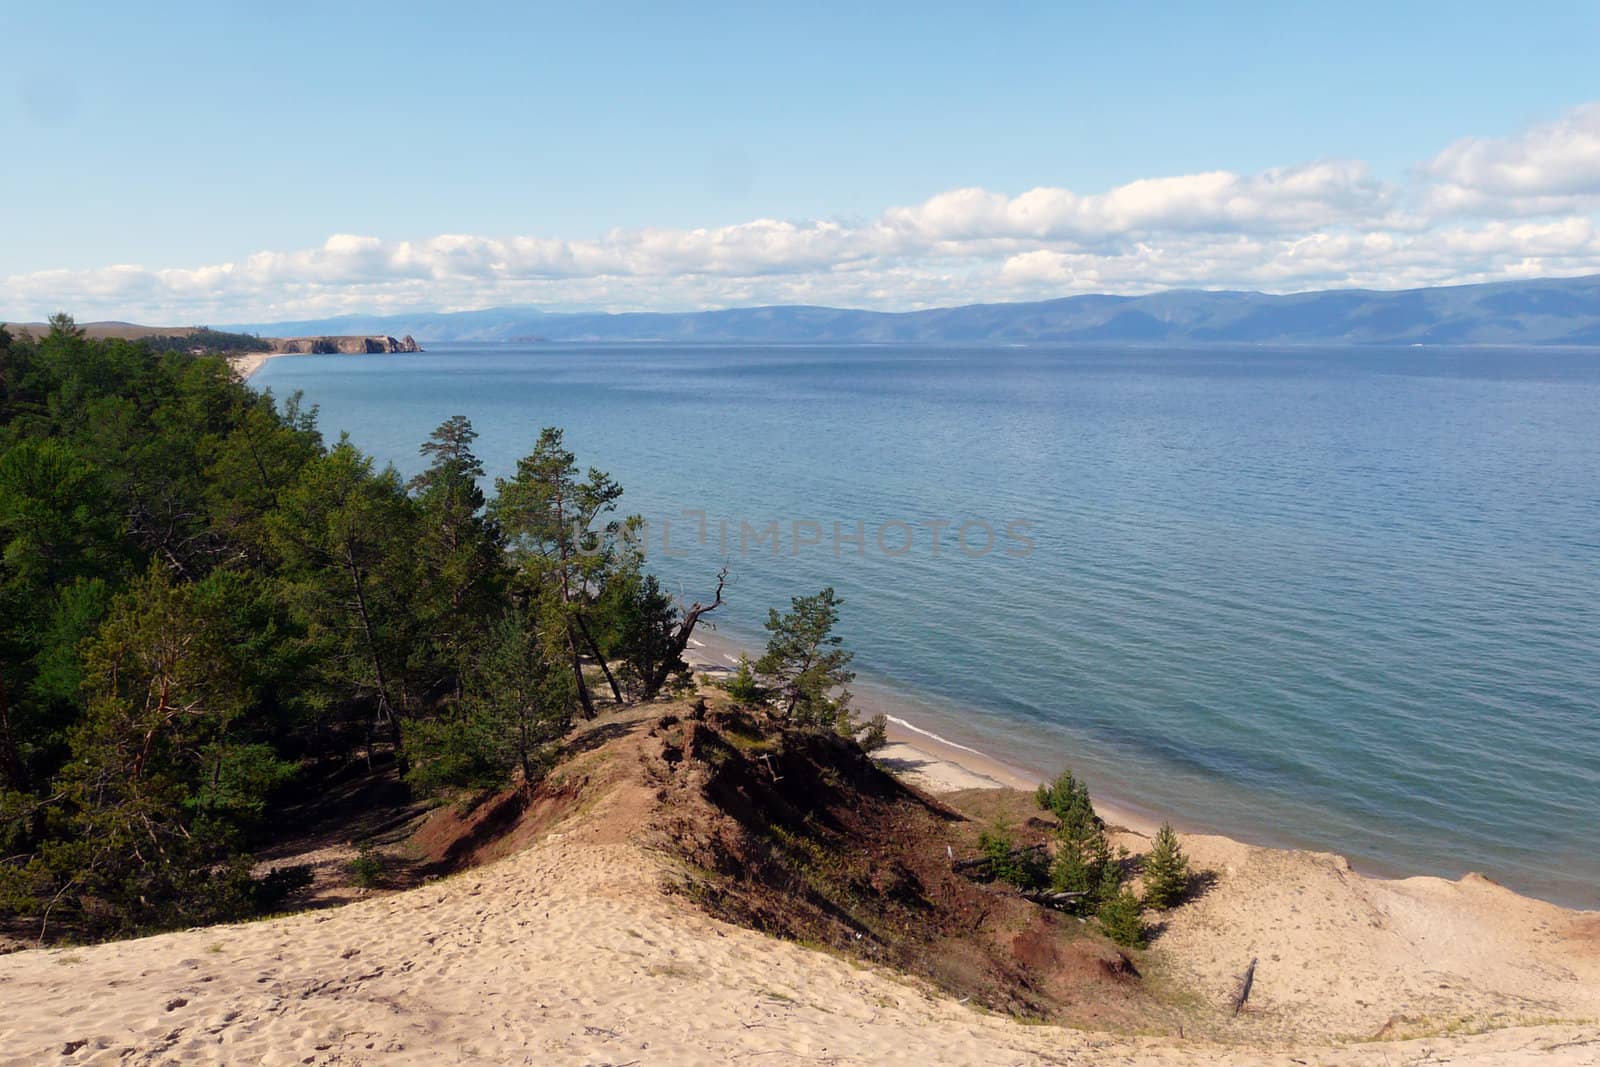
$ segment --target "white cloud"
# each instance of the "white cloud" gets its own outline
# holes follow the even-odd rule
[[[991,238],[1071,241],[1088,244],[1145,233],[1177,232],[1284,231],[1306,226],[1376,220],[1386,211],[1392,193],[1369,175],[1364,163],[1330,161],[1242,176],[1224,171],[1136,181],[1101,194],[1082,196],[1060,188],[1037,188],[1013,198],[979,189],[962,189],[939,195],[916,207],[890,210],[883,220],[893,230],[934,240],[957,241]]]
[[[1401,183],[1384,182],[1358,161],[1326,160],[1245,175],[1222,171],[1140,180],[1095,194],[1045,186],[1013,195],[977,188],[956,189],[862,222],[760,219],[718,228],[616,230],[585,240],[445,235],[410,241],[341,233],[310,249],[257,252],[237,260],[193,268],[152,268],[130,265],[16,275],[0,280],[0,313],[34,319],[64,307],[82,318],[117,317],[171,323],[257,321],[361,311],[464,308],[526,302],[554,308],[677,309],[787,302],[901,308],[990,300],[1031,299],[1091,291],[1142,292],[1171,287],[1250,288],[1277,291],[1346,286],[1390,288],[1549,274],[1600,273],[1600,104],[1591,104],[1509,138],[1458,140]]]
[[[1536,125],[1515,136],[1499,139],[1465,138],[1450,145],[1424,167],[1424,174],[1436,183],[1430,191],[1429,205],[1434,212],[1528,215],[1594,207],[1600,199],[1600,101],[1577,108],[1559,120]]]

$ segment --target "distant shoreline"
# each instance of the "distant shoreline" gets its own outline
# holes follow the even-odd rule
[[[229,364],[240,378],[247,381],[271,359],[289,353],[275,352],[252,352],[228,357]]]
[[[991,788],[1031,792],[1044,783],[1040,776],[1010,765],[989,754],[951,740],[887,711],[889,744],[874,755],[889,771],[929,793]],[[1429,879],[1451,884],[1478,879],[1500,885],[1480,872],[1465,871],[1455,878],[1393,869],[1350,860],[1331,842],[1327,848],[1262,842],[1235,836],[1224,828],[1197,826],[1168,814],[1146,810],[1121,798],[1094,790],[1094,810],[1112,827],[1149,839],[1163,823],[1171,822],[1181,833],[1215,839],[1242,848],[1289,854],[1335,855],[1358,876],[1382,882],[1404,882],[1414,879]],[[716,678],[730,676],[746,646],[712,632],[701,632],[684,656],[693,670]],[[1598,910],[1502,887],[1506,893],[1580,914],[1600,914]],[[857,709],[870,715],[884,710],[869,694],[864,701],[857,696]]]
[[[1254,347],[1267,346],[1572,346],[1592,351],[1600,339],[1600,274],[1387,289],[1336,288],[1280,293],[1235,290],[1169,289],[1137,294],[1074,293],[1041,300],[888,310],[811,305],[743,305],[696,311],[550,311],[515,306],[444,312],[363,315],[234,326],[245,332],[343,332],[362,327],[373,332],[411,333],[441,342],[475,342],[533,338],[555,343],[910,344],[1054,344]]]
[[[227,357],[230,365],[242,380],[249,381],[269,360],[283,356],[326,355],[387,355],[410,351],[423,351],[418,347],[407,349],[403,348],[384,352],[354,352],[350,351],[330,352],[310,352],[277,348],[271,351],[234,354]],[[273,339],[281,345],[286,339]],[[288,339],[290,343],[300,339]]]

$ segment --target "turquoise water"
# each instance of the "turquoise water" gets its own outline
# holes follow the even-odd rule
[[[1190,351],[1064,349],[437,345],[423,355],[270,360],[254,383],[320,405],[325,433],[348,430],[359,445],[411,473],[417,445],[447,415],[468,414],[490,473],[506,473],[547,423],[566,427],[569,447],[625,484],[625,508],[651,519],[652,566],[690,597],[706,592],[723,557],[735,574],[720,633],[751,638],[770,607],[830,583],[846,598],[843,630],[865,680],[896,692],[917,723],[1030,771],[1050,772],[1069,762],[1105,794],[1173,817],[1182,826],[1343,852],[1370,871],[1457,875],[1475,869],[1521,890],[1592,908],[1600,897],[1600,353],[1417,349]]]

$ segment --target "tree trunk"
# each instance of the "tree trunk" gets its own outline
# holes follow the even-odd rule
[[[671,673],[671,664],[681,661],[697,624],[702,616],[722,605],[722,597],[728,574],[727,566],[718,571],[718,583],[713,601],[709,606],[696,601],[686,610],[672,638],[672,654],[664,659],[651,678],[645,680],[641,702],[653,699],[665,685]]]
[[[623,705],[624,699],[620,687],[607,662],[581,614],[574,614],[578,627],[592,655],[600,666],[618,705]]]
[[[596,714],[592,698],[582,672],[582,657],[573,627],[569,621],[566,628],[570,657],[578,696],[585,719],[594,719]]]
[[[21,791],[25,789],[24,772],[19,749],[9,715],[9,706],[3,679],[0,679],[0,786],[13,790]]]
[[[365,597],[363,576],[360,567],[352,562],[349,567],[356,604],[378,692],[379,717],[387,727],[395,753],[397,772],[403,779],[409,769],[409,762],[404,752],[402,730],[398,714],[389,697],[388,686]]]

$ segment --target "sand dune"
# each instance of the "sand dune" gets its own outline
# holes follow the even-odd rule
[[[1600,1027],[1580,1020],[1600,1015],[1600,918],[1526,900],[1481,880],[1376,882],[1356,876],[1336,857],[1252,848],[1220,838],[1188,838],[1188,848],[1220,876],[1211,893],[1181,910],[1145,961],[1147,976],[1228,1041],[1088,1033],[982,1013],[911,980],[712,920],[664,887],[675,875],[670,862],[635,839],[656,794],[623,776],[537,843],[498,862],[417,888],[330,910],[91,947],[28,950],[0,958],[0,1063],[445,1064],[1190,1064],[1600,1064]],[[1241,959],[1261,957],[1257,991],[1240,1023],[1224,1023],[1221,1003]],[[1407,1031],[1503,1024],[1517,1020],[1567,1019],[1473,1035],[1371,1041]]]
[[[320,914],[175,934],[93,948],[22,952],[0,960],[6,1020],[0,1026],[0,1063],[639,1063],[1128,1063],[1419,1063],[1447,1052],[1455,1063],[1597,1062],[1600,1030],[1572,1026],[1503,1031],[1482,1036],[1267,1053],[1214,1045],[1084,1034],[980,1014],[917,986],[798,947],[718,924],[654,890],[650,857],[628,844],[588,844],[581,831],[480,871],[421,889]]]

